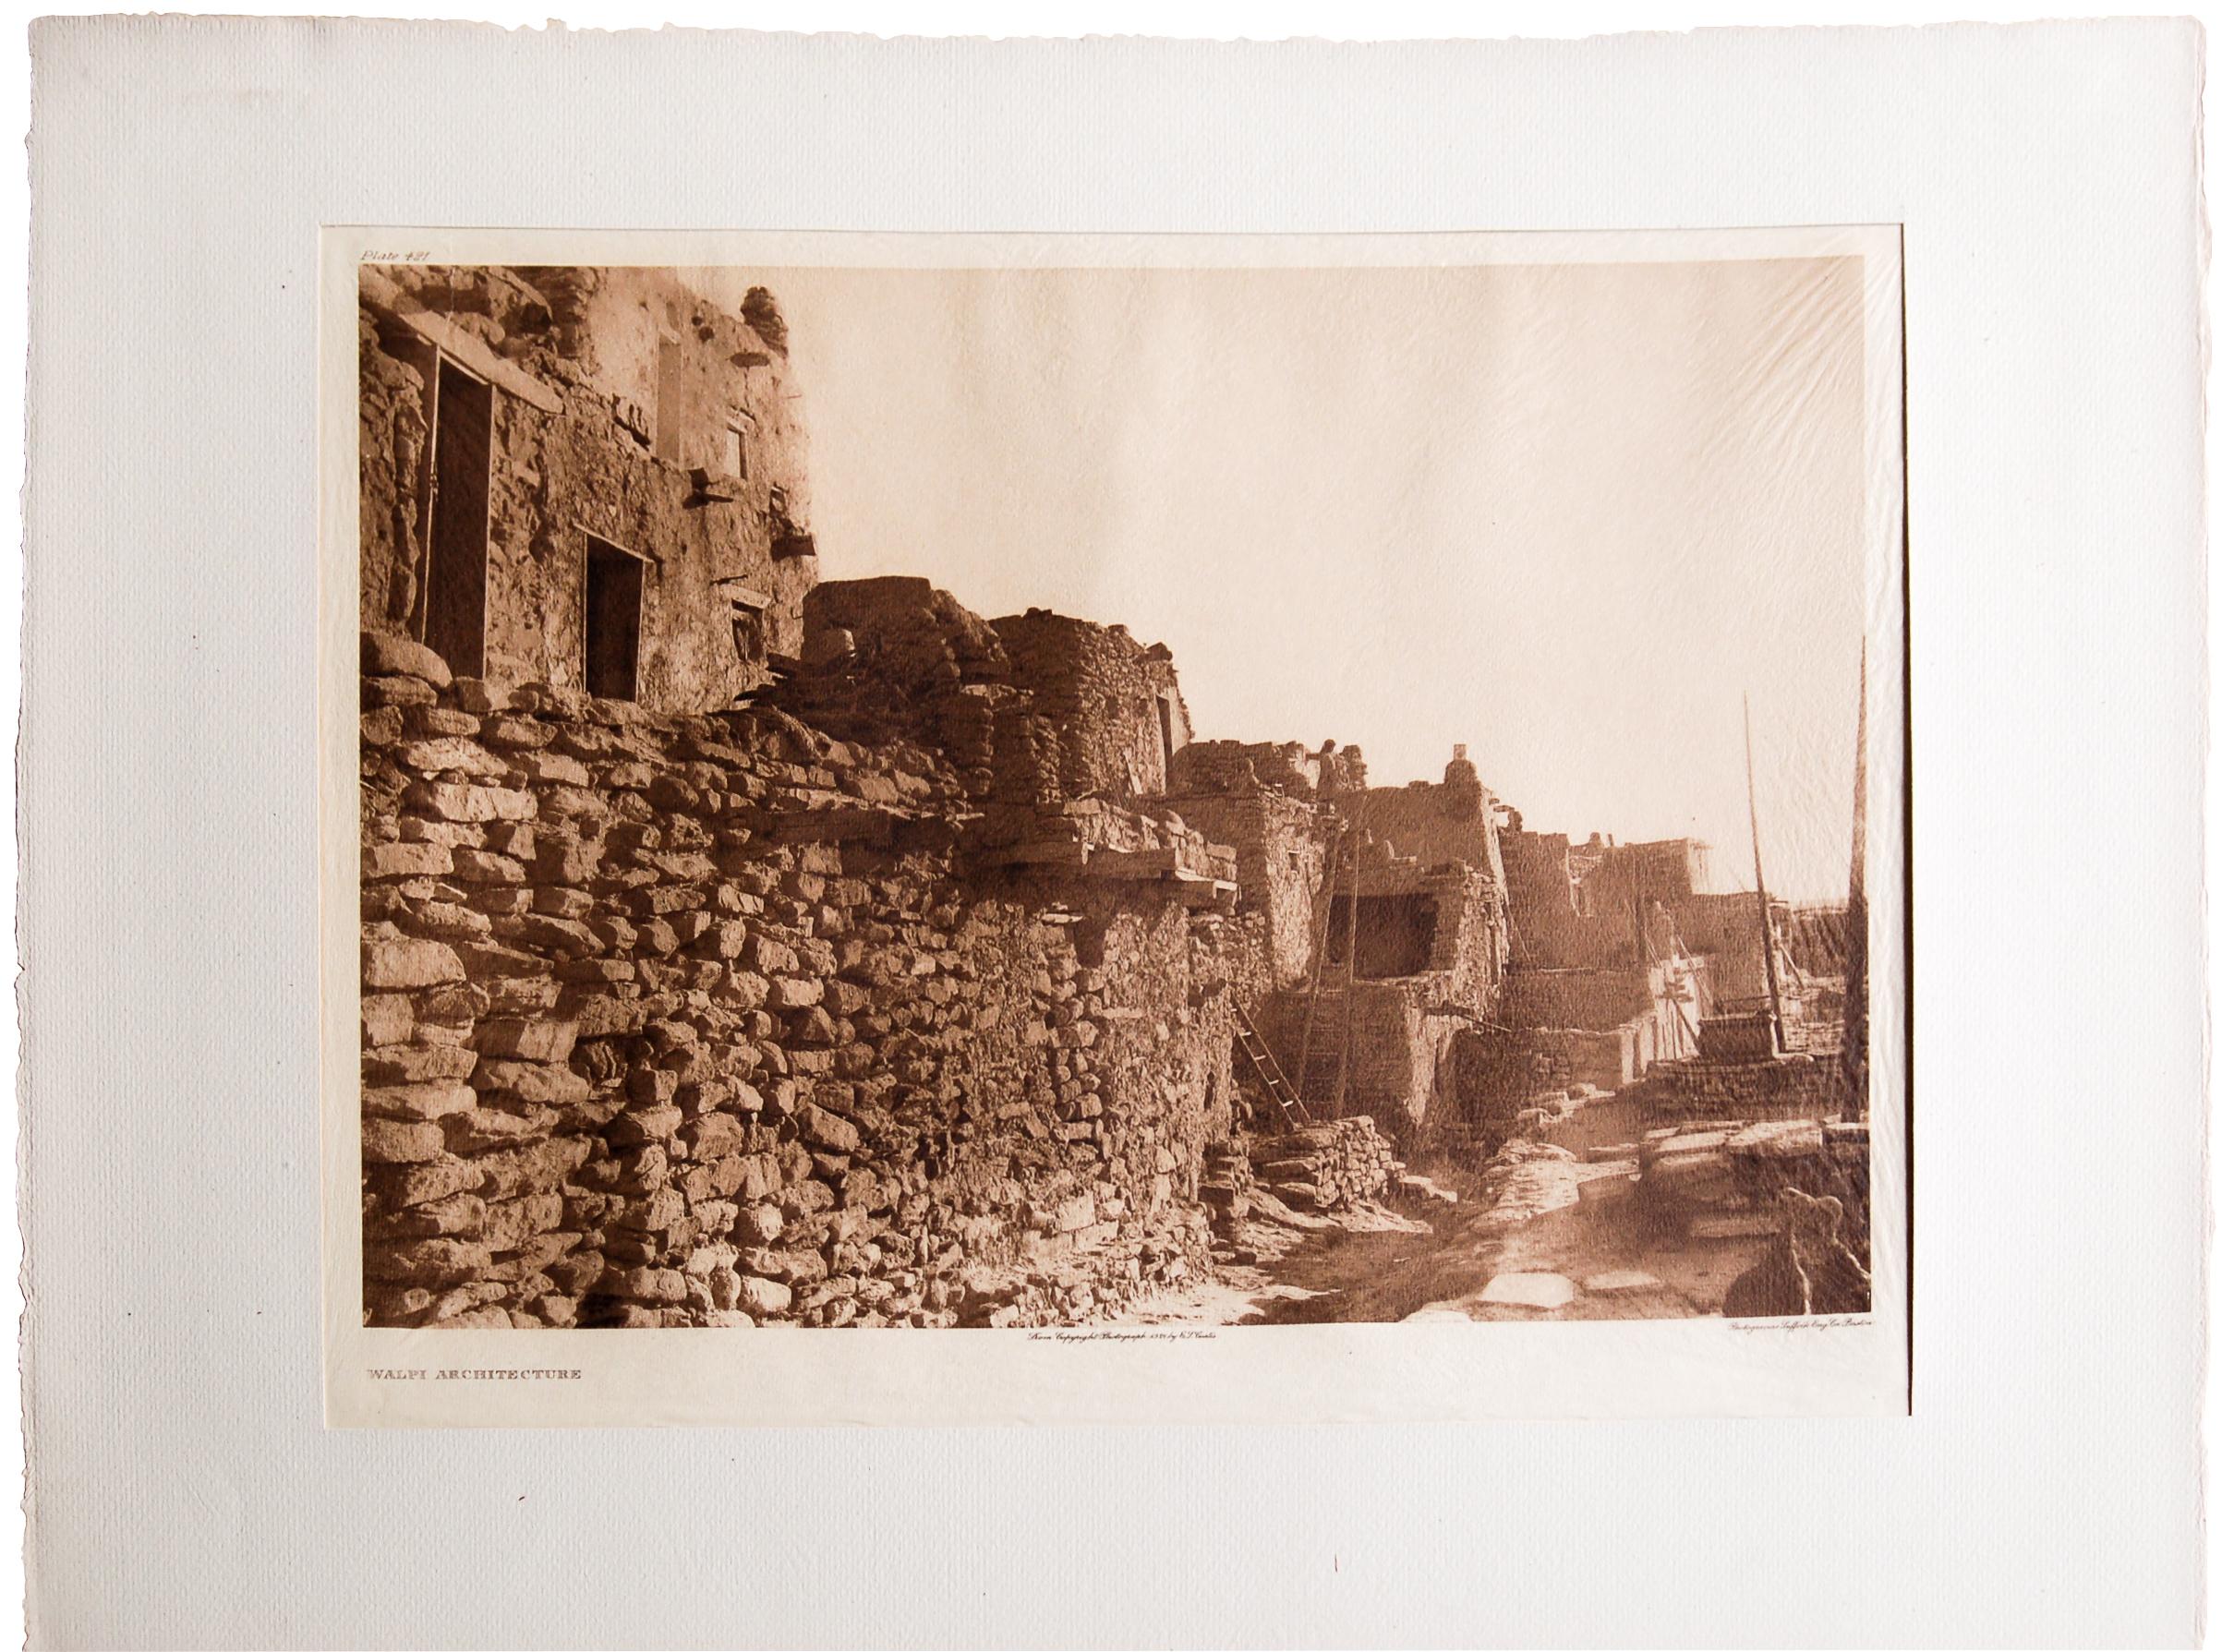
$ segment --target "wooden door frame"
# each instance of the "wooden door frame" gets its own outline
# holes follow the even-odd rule
[[[599,544],[641,564],[641,598],[636,617],[634,662],[633,702],[639,703],[646,660],[647,600],[653,577],[660,572],[661,561],[612,538],[584,522],[574,522],[581,537],[578,567],[579,655],[577,660],[580,688],[589,693],[588,630],[590,620],[588,591],[593,546]]]
[[[488,395],[488,422],[486,492],[489,507],[488,530],[479,552],[487,564],[479,606],[478,664],[482,673],[485,668],[491,589],[490,545],[495,410],[499,398],[497,386],[439,346],[431,345],[430,406],[424,464],[419,536],[424,549],[423,571],[412,617],[412,633],[418,642],[428,642],[430,596],[437,547],[434,532],[440,480],[438,464],[441,384],[444,369],[452,366],[460,376],[485,388]]]

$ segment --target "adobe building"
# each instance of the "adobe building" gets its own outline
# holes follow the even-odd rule
[[[1747,1021],[1765,1027],[1768,987],[1757,897],[1710,892],[1709,846],[1691,838],[1623,844],[1595,833],[1585,841],[1525,830],[1518,812],[1508,810],[1500,842],[1511,915],[1512,943],[1496,1025],[1464,1041],[1457,1055],[1465,1128],[1488,1143],[1503,1139],[1528,1108],[1562,1104],[1569,1091],[1621,1091],[1663,1064],[1686,1064]]]
[[[1334,822],[1326,802],[1339,790],[1364,784],[1363,756],[1355,747],[1338,750],[1331,741],[1315,753],[1299,742],[1261,743],[1209,741],[1186,742],[1176,754],[1165,802],[1186,821],[1235,850],[1239,910],[1262,922],[1265,975],[1275,987],[1294,987],[1310,981],[1321,943],[1321,897]]]
[[[462,268],[393,264],[363,267],[360,281],[361,623],[364,633],[425,643],[458,676],[525,682],[670,713],[717,709],[768,679],[772,657],[800,651],[803,599],[816,580],[802,405],[786,360],[786,331],[771,295],[756,287],[737,317],[708,304],[665,270]]]
[[[1463,746],[1455,748],[1442,782],[1370,788],[1359,749],[1211,742],[1184,751],[1175,765],[1173,807],[1235,850],[1240,910],[1263,922],[1271,991],[1259,1016],[1277,1059],[1310,1105],[1332,1115],[1368,1115],[1400,1140],[1416,1140],[1443,1105],[1453,1079],[1448,1056],[1456,1034],[1487,1019],[1494,1007],[1508,953],[1507,912],[1491,802]]]
[[[1570,1027],[1639,1069],[1696,967],[1664,929],[1647,952],[1615,909],[1619,879],[1660,896],[1666,930],[1697,901],[1701,878],[1512,831],[1461,746],[1437,782],[1371,786],[1359,748],[1196,741],[1170,652],[1112,626],[1036,609],[987,621],[923,578],[819,579],[800,402],[776,300],[760,286],[729,315],[659,270],[365,269],[360,307],[363,1281],[368,1322],[417,1327],[1078,1324],[1212,1266],[1212,1231],[1238,1217],[1257,1176],[1305,1212],[1381,1195],[1402,1173],[1390,1146],[1471,1126],[1514,1089],[1496,1055],[1535,1059]],[[1301,1129],[1263,1055],[1269,1046],[1317,1122]]]
[[[659,271],[367,269],[360,303],[363,1288],[370,1323],[439,1326],[1078,1323],[1211,1265],[1206,1180],[1226,1187],[1241,1161],[1238,1026],[1268,988],[1264,922],[1237,909],[1237,851],[1185,821],[1165,794],[1191,730],[1169,652],[1110,627],[1036,609],[989,622],[921,579],[818,582],[801,417],[777,303],[760,287],[731,316]],[[1369,1123],[1355,1118],[1314,1133],[1317,1206],[1380,1191],[1394,1162]]]

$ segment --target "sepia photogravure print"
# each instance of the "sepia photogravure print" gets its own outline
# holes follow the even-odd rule
[[[667,262],[368,251],[352,265],[355,359],[327,364],[351,403],[360,712],[352,764],[360,856],[354,1164],[336,1319],[373,1331],[1097,1330],[1682,1320],[1862,1322],[1903,1290],[1902,486],[1896,426],[1896,231],[1733,237],[1502,238],[1395,261],[1117,261],[906,262],[675,253]]]

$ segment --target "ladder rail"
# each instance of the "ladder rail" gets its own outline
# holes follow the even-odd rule
[[[1359,875],[1358,842],[1353,833],[1348,895],[1346,900],[1346,959],[1341,1036],[1337,1061],[1333,1115],[1338,1119],[1347,1115],[1346,1100],[1356,1008],[1358,932],[1358,906]]]
[[[1331,930],[1333,890],[1348,830],[1347,823],[1338,819],[1323,862],[1318,936],[1314,950],[1306,1011],[1299,1041],[1298,1067],[1300,1079],[1308,1080],[1310,1055]]]
[[[1291,1128],[1314,1122],[1298,1091],[1292,1086],[1247,1011],[1238,1002],[1234,1007],[1236,1042],[1258,1076],[1267,1094],[1280,1109],[1286,1122]]]

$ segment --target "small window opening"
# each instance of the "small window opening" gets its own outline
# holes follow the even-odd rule
[[[585,677],[587,692],[596,697],[631,701],[638,697],[638,672],[645,563],[637,557],[591,536],[587,541],[585,594]]]
[[[764,615],[760,609],[740,599],[733,599],[731,608],[731,627],[737,656],[743,665],[763,666],[767,657]]]
[[[682,348],[678,341],[666,337],[658,342],[656,424],[653,450],[656,456],[676,464],[685,463],[682,452],[685,417],[685,389]]]
[[[729,424],[724,432],[721,460],[723,475],[732,478],[745,480],[748,475],[746,437],[744,428],[740,424]]]

